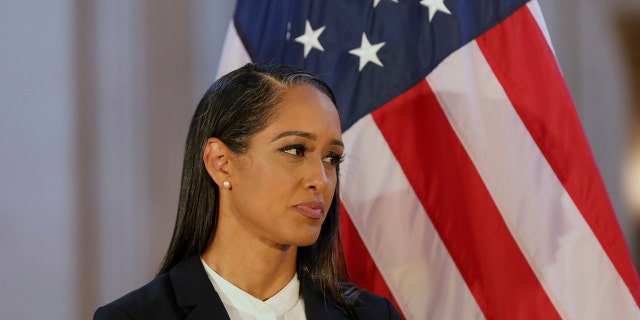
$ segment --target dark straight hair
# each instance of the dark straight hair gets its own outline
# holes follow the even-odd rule
[[[203,159],[203,152],[206,141],[212,137],[220,138],[234,153],[242,154],[246,151],[251,138],[269,125],[275,113],[275,109],[287,89],[302,85],[311,85],[328,96],[336,106],[336,101],[334,95],[328,85],[316,76],[293,67],[276,65],[247,64],[239,69],[232,71],[213,83],[203,96],[192,118],[186,142],[179,201],[176,222],[170,245],[160,267],[159,273],[164,273],[188,256],[201,255],[215,235],[219,210],[218,203],[219,189],[205,169]],[[308,281],[326,297],[332,296],[338,305],[345,308],[354,302],[357,297],[359,290],[347,282],[348,278],[342,250],[339,225],[339,179],[335,194],[317,241],[313,245],[297,248],[297,272],[301,280]]]

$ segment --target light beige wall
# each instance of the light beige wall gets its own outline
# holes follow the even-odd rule
[[[95,308],[149,281],[156,272],[172,231],[176,207],[184,140],[190,117],[200,96],[213,80],[224,35],[233,10],[233,1],[111,0],[42,0],[38,1],[0,1],[0,229],[0,319],[89,319]]]
[[[190,116],[200,96],[213,80],[225,31],[233,9],[233,1],[112,0],[0,1],[0,319],[87,319],[95,308],[152,279],[168,243],[174,221],[184,140]],[[560,63],[577,104],[596,157],[623,225],[628,225],[620,195],[621,141],[624,137],[625,99],[618,55],[608,24],[615,5],[623,2],[541,0],[542,5]]]
[[[75,227],[76,217],[75,180],[78,175],[74,167],[75,138],[73,113],[74,107],[74,81],[72,56],[74,52],[72,1],[45,2],[14,2],[0,1],[0,319],[45,319],[50,316],[59,319],[73,319],[76,302],[69,298],[75,296],[75,275],[78,269],[75,259]]]

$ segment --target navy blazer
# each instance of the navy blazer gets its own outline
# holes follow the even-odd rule
[[[157,276],[154,280],[144,286],[97,310],[94,315],[94,320],[129,319],[230,319],[220,298],[210,281],[198,256],[194,256],[181,261],[168,272]],[[307,282],[301,281],[300,289],[304,302],[307,320],[334,319],[346,319],[350,318],[341,309],[330,301],[325,300],[320,292],[316,290]],[[362,292],[351,310],[356,319],[401,319],[400,315],[388,299],[377,296],[367,292]]]

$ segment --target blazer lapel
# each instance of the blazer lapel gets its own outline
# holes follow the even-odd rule
[[[182,261],[170,270],[170,276],[174,290],[178,306],[184,308],[187,313],[185,319],[191,320],[208,319],[223,319],[230,320],[225,308],[219,296],[213,287],[200,260],[200,256],[192,256]]]

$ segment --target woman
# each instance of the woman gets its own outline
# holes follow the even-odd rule
[[[334,96],[327,84],[315,76],[292,67],[249,64],[216,80],[204,95],[193,117],[187,138],[177,219],[172,240],[157,277],[145,286],[96,311],[95,319],[337,319],[400,319],[398,313],[389,301],[358,289],[345,281],[347,275],[341,249],[339,229],[338,171],[344,148],[341,138],[341,129]]]

